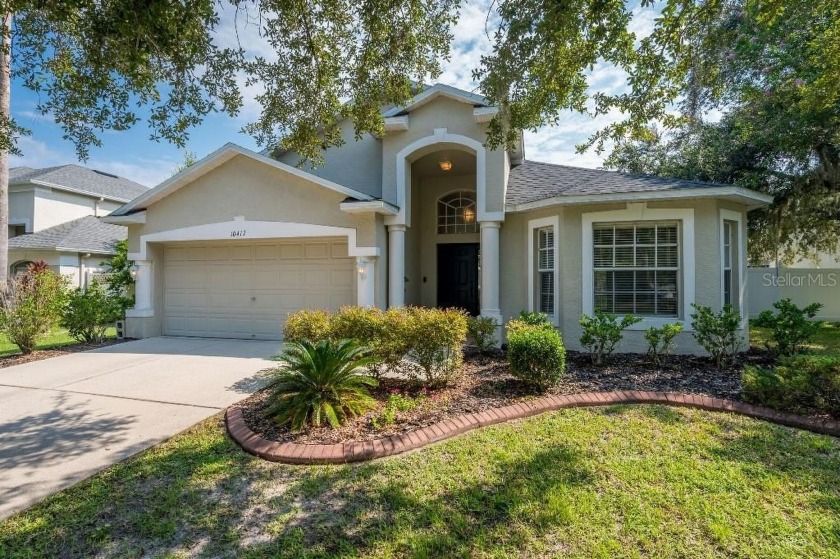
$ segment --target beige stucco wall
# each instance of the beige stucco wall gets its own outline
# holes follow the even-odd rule
[[[107,255],[93,255],[87,256],[79,253],[42,250],[13,250],[9,250],[9,260],[10,270],[18,263],[22,261],[38,262],[42,261],[49,265],[52,270],[68,278],[68,286],[73,287],[83,287],[86,273],[106,270],[108,266],[102,266],[101,262],[109,260]]]
[[[349,214],[340,210],[339,205],[347,196],[301,178],[271,167],[245,156],[237,156],[152,205],[146,212],[146,224],[129,226],[129,252],[137,252],[140,247],[140,236],[148,234],[205,224],[232,221],[235,216],[244,216],[247,221],[284,221],[352,228],[356,229],[358,246],[377,246],[376,218],[371,214]]]
[[[591,204],[544,209],[520,213],[508,213],[501,231],[501,269],[500,288],[502,313],[506,320],[528,308],[528,290],[532,288],[528,282],[528,220],[555,216],[559,217],[559,233],[556,238],[560,293],[558,302],[560,328],[569,349],[580,349],[579,338],[581,333],[578,321],[582,310],[582,214],[586,213],[625,209],[625,204]],[[721,306],[720,209],[722,205],[743,212],[743,207],[721,203],[713,199],[671,202],[649,202],[647,208],[690,208],[694,210],[695,247],[694,262],[695,284],[695,303],[719,310]],[[641,330],[626,331],[619,351],[644,352],[647,346]],[[678,342],[678,351],[682,353],[703,353],[691,334],[684,331]],[[683,256],[683,270],[691,264],[691,259]],[[689,323],[692,319],[680,316]]]
[[[315,167],[309,162],[302,162],[298,154],[291,150],[276,157],[279,161],[294,166],[298,166],[303,170],[377,198],[381,196],[381,183],[382,156],[381,141],[367,133],[356,141],[354,125],[351,119],[345,119],[340,125],[343,144],[323,151],[324,162]]]
[[[57,190],[37,189],[34,198],[33,231],[39,231],[72,220],[87,216],[97,215],[97,199]],[[117,208],[114,204],[110,211]]]

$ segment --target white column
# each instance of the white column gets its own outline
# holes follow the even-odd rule
[[[405,283],[405,234],[407,227],[404,225],[388,225],[389,239],[389,256],[388,260],[389,276],[389,288],[388,308],[404,306],[405,296],[404,297]]]
[[[366,256],[357,258],[357,305],[363,307],[375,307],[375,257],[371,256]]]
[[[154,308],[152,296],[152,288],[153,282],[151,261],[135,261],[134,264],[137,268],[137,272],[135,278],[135,304],[133,308],[126,311],[126,317],[149,317],[154,315]]]
[[[481,278],[481,315],[496,318],[501,324],[500,297],[499,293],[500,271],[500,247],[499,238],[501,222],[497,221],[486,221],[480,223]]]

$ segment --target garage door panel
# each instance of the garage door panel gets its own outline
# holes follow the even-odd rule
[[[319,239],[302,240],[250,242],[237,241],[184,245],[166,245],[164,249],[164,333],[170,335],[213,337],[231,337],[255,339],[279,339],[287,314],[308,307],[336,310],[355,301],[355,273],[354,260],[348,257],[346,242]]]

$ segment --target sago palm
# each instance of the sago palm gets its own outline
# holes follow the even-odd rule
[[[280,361],[284,364],[278,371],[267,410],[268,414],[280,423],[289,423],[292,430],[299,431],[309,422],[320,427],[325,421],[334,427],[338,427],[349,417],[362,414],[376,405],[367,388],[377,385],[377,381],[364,373],[373,362],[368,349],[351,340],[330,341],[325,339],[314,344],[306,340],[286,345]]]

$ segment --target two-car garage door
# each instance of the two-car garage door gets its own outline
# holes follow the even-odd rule
[[[238,241],[169,244],[164,246],[164,305],[163,330],[165,335],[279,340],[287,313],[303,308],[337,309],[355,302],[354,260],[348,257],[347,244],[343,239],[319,239],[244,242]]]

